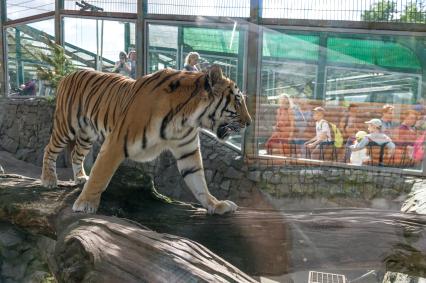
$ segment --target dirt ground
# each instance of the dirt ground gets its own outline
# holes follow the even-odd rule
[[[0,151],[0,164],[3,168],[5,172],[9,174],[17,174],[33,178],[40,178],[41,172],[41,167],[16,159],[13,155],[5,151]],[[63,180],[64,181],[73,179],[72,169],[70,168],[57,168],[57,172],[59,180]]]

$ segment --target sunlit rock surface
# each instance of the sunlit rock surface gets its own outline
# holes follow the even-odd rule
[[[426,186],[425,182],[419,182],[413,186],[412,191],[409,195],[407,199],[403,204],[401,210],[403,212],[421,214],[426,215]]]

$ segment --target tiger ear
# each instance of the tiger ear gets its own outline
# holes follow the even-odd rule
[[[217,83],[222,80],[223,76],[222,70],[219,65],[215,64],[211,66],[208,71],[209,78],[209,82],[211,86],[213,86]]]

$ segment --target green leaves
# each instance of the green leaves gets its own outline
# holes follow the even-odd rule
[[[49,47],[47,52],[40,51],[36,52],[36,56],[43,64],[37,66],[37,75],[40,80],[47,81],[50,87],[56,89],[59,82],[63,77],[72,72],[76,69],[73,63],[65,53],[65,51],[63,47],[57,44],[46,35],[43,36],[43,42]]]

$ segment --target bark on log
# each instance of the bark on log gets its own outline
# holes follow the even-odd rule
[[[233,215],[225,216],[206,216],[205,212],[190,205],[172,205],[161,202],[144,199],[149,193],[141,193],[141,186],[149,188],[152,181],[131,170],[120,170],[103,196],[99,214],[125,216],[160,232],[192,239],[208,247],[214,252],[253,276],[278,276],[302,270],[322,270],[332,265],[344,269],[360,268],[382,270],[400,272],[415,276],[426,277],[426,216],[405,214],[394,211],[369,209],[341,208],[292,211],[269,209],[242,208]],[[114,217],[74,214],[69,209],[79,190],[68,183],[62,182],[58,190],[48,190],[41,188],[37,180],[4,175],[0,181],[0,219],[6,219],[28,229],[55,238],[60,232],[56,255],[59,265],[57,273],[64,277],[59,281],[78,282],[82,278],[88,281],[99,273],[101,277],[110,274],[106,282],[114,282],[119,274],[121,282],[132,282],[122,274],[130,274],[134,268],[154,268],[158,262],[151,258],[150,266],[135,256],[130,260],[122,257],[123,249],[130,250],[129,255],[134,252],[157,251],[158,245],[149,249],[145,242],[136,244],[129,236],[138,235],[136,238],[151,239],[151,231],[132,221],[125,221],[127,227],[148,232],[140,237],[136,232],[123,235],[121,220]],[[100,243],[107,242],[112,237],[121,243],[122,247],[108,243],[97,251],[92,243],[79,237],[79,232]],[[165,281],[208,281],[192,275],[187,278],[169,278]],[[232,279],[219,268],[216,274],[227,280],[243,281],[244,279]],[[174,236],[160,234],[166,238],[159,244],[174,242]],[[179,247],[187,247],[189,242],[180,237]],[[196,249],[189,257],[193,258],[201,252]],[[159,253],[166,252],[166,259],[174,255],[161,249]],[[208,274],[212,274],[210,266],[203,265]],[[170,263],[163,257],[157,257],[160,262]],[[227,267],[229,274],[233,274],[233,267]],[[198,262],[193,263],[194,269],[199,268]],[[101,256],[88,255],[87,250],[91,250],[92,254]],[[213,263],[222,263],[214,258]],[[128,241],[136,245],[129,247]],[[179,254],[188,256],[186,251]],[[106,266],[112,266],[106,272]]]
[[[72,203],[80,189],[67,182],[60,182],[58,189],[52,190],[41,188],[39,180],[24,177],[16,175],[0,175],[0,220],[8,221],[33,233],[46,235],[57,240],[54,257],[56,261],[57,268],[54,272],[59,282],[256,282],[256,281],[200,244],[181,237],[155,232],[134,222],[114,217],[73,213],[70,208]],[[176,205],[187,213],[196,213],[197,209],[187,205]]]

